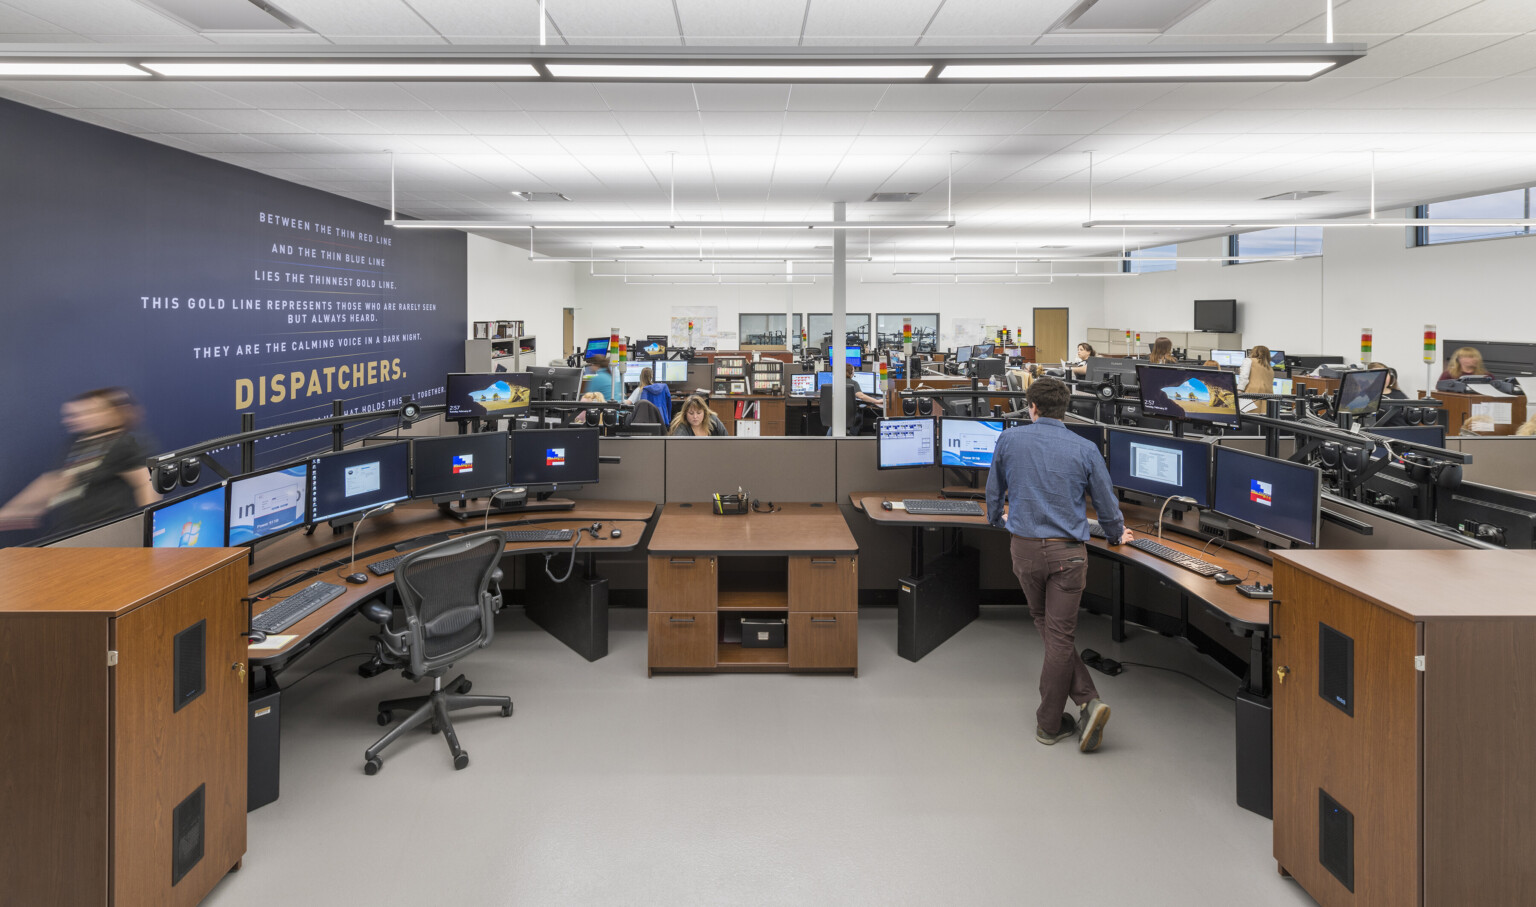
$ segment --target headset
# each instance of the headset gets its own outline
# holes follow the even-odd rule
[[[779,512],[783,509],[770,501],[764,502],[754,498],[751,502],[752,513],[769,514]]]

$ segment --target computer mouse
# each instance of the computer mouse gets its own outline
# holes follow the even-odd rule
[[[346,576],[345,581],[350,584],[366,584],[368,580],[367,574],[361,572],[357,572]]]
[[[622,532],[619,528],[614,528],[610,533],[610,538],[618,539],[622,537]]]
[[[1214,575],[1213,578],[1218,584],[1225,585],[1234,585],[1241,582],[1241,577],[1234,574],[1222,572]]]
[[[891,501],[883,501],[881,504],[882,509],[886,511],[890,511],[893,509]]]
[[[248,644],[258,644],[265,641],[268,634],[264,631],[256,630],[252,630],[247,634]]]

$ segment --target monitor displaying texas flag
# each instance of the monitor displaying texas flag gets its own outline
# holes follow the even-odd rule
[[[565,448],[546,448],[546,467],[562,466],[565,465]]]
[[[1254,479],[1250,479],[1250,502],[1261,504],[1265,506],[1272,506],[1272,483],[1264,482]]]
[[[453,475],[467,474],[473,472],[473,454],[457,454],[453,456],[451,471]]]

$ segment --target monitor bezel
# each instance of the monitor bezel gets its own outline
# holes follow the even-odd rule
[[[227,484],[223,481],[206,488],[192,491],[177,498],[159,502],[144,508],[142,534],[145,548],[153,548],[154,517],[158,512],[183,503],[204,494],[217,490],[223,492],[224,500],[224,515],[220,545],[206,547],[228,547],[228,514],[229,500]]]
[[[317,525],[356,513],[364,512],[391,503],[397,503],[411,499],[411,439],[401,439],[400,441],[368,447],[347,448],[341,451],[331,451],[310,457],[309,516],[307,525]],[[395,447],[403,447],[406,452],[406,494],[400,497],[374,502],[364,506],[324,515],[318,514],[314,492],[314,461],[341,455],[361,452],[365,450],[371,452],[390,449]]]
[[[1204,488],[1201,496],[1187,495],[1196,498],[1195,505],[1203,509],[1210,509],[1214,497],[1212,483],[1214,455],[1211,450],[1215,445],[1208,441],[1191,438],[1179,438],[1169,433],[1105,426],[1103,452],[1107,471],[1115,488],[1159,499],[1165,499],[1184,494],[1183,488],[1172,494],[1116,483],[1113,434],[1146,438],[1159,442],[1167,442],[1173,445],[1183,445],[1204,450],[1205,474]]]
[[[974,466],[963,464],[948,464],[943,462],[943,443],[944,435],[943,424],[947,422],[968,423],[979,423],[983,422],[1000,424],[1003,428],[997,433],[999,438],[1009,427],[1007,419],[1001,417],[949,416],[937,417],[939,422],[935,453],[937,464],[943,468],[958,469],[990,469],[995,458],[995,444],[989,462],[984,466]]]
[[[1181,365],[1175,366],[1142,363],[1135,366],[1140,409],[1145,417],[1231,428],[1239,428],[1241,413],[1234,373],[1215,369]],[[1195,372],[1222,376],[1224,381],[1229,379],[1233,381],[1234,411],[1229,421],[1225,418],[1203,418],[1185,413],[1181,415],[1174,415],[1154,410],[1147,406],[1145,372],[1150,369],[1161,370],[1175,370],[1183,372]]]
[[[1356,417],[1366,416],[1379,412],[1387,381],[1390,372],[1386,369],[1346,370],[1339,379],[1340,383],[1335,393],[1334,410],[1342,415],[1347,412],[1341,408],[1344,400],[1345,383],[1358,379],[1354,376],[1377,376],[1376,378],[1366,379],[1380,384],[1378,391],[1374,396],[1372,404],[1367,409],[1347,411],[1348,415]]]
[[[267,539],[276,537],[296,529],[305,528],[311,524],[308,518],[310,513],[310,457],[299,461],[290,461],[283,464],[268,467],[238,476],[233,476],[225,481],[226,491],[225,540],[227,547],[248,547]],[[231,521],[229,511],[232,507],[233,487],[235,483],[274,472],[281,471],[301,465],[305,468],[303,487],[304,493],[305,518],[293,525],[238,544],[231,544]],[[367,441],[372,439],[364,439],[364,446],[367,446]]]
[[[411,499],[452,500],[465,499],[476,496],[480,493],[508,487],[510,477],[510,444],[508,431],[500,431],[457,435],[445,435],[411,438],[409,487]],[[477,440],[497,436],[502,437],[502,447],[505,469],[502,482],[489,484],[455,491],[446,491],[433,494],[422,494],[417,487],[417,471],[418,465],[417,446],[423,443],[430,444],[457,441],[468,438]]]
[[[1278,458],[1273,458],[1232,447],[1215,445],[1211,455],[1210,477],[1211,499],[1210,510],[1230,520],[1252,528],[1258,533],[1264,533],[1275,538],[1310,548],[1316,548],[1320,540],[1321,500],[1323,474],[1321,468]],[[1268,527],[1259,525],[1219,509],[1216,496],[1219,472],[1218,461],[1223,452],[1244,457],[1280,463],[1286,466],[1309,471],[1313,476],[1313,488],[1312,499],[1315,503],[1312,518],[1312,541],[1303,540]],[[1259,534],[1260,539],[1269,541]]]
[[[509,460],[508,477],[509,484],[515,487],[524,487],[530,492],[556,491],[562,487],[566,487],[596,484],[600,481],[601,429],[597,427],[575,427],[564,426],[556,428],[524,428],[510,433],[508,451]],[[574,433],[576,432],[591,432],[597,439],[593,446],[598,452],[598,460],[594,464],[592,478],[554,483],[544,482],[521,482],[514,473],[516,469],[516,451],[514,446],[517,438],[535,435],[546,436],[553,433]]]
[[[940,457],[939,452],[938,418],[934,416],[898,416],[878,419],[875,426],[876,442],[876,458],[877,470],[893,470],[931,468],[938,465]],[[933,459],[925,464],[920,463],[888,466],[883,464],[882,453],[884,442],[880,434],[881,425],[887,422],[911,422],[914,421],[925,421],[930,423],[930,431],[933,442]]]
[[[507,372],[452,372],[445,374],[444,397],[445,403],[443,415],[444,421],[455,423],[506,418],[511,419],[527,414],[531,406],[527,405],[519,409],[497,414],[472,414],[458,415],[451,412],[451,396],[448,390],[454,378],[460,378],[474,375],[489,376],[499,379],[512,375],[524,375],[528,378],[529,404],[533,401],[532,386],[532,373],[525,371]]]

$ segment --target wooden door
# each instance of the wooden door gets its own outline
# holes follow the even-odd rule
[[[1420,829],[1419,812],[1419,676],[1413,660],[1418,651],[1418,625],[1340,588],[1277,561],[1273,624],[1274,856],[1321,906],[1419,904]],[[1353,816],[1351,885],[1325,865],[1322,846],[1323,793]],[[1335,632],[1352,641],[1352,694],[1347,697],[1348,711],[1323,696],[1321,687],[1322,639],[1325,632]]]
[[[567,307],[562,309],[562,355],[568,356],[575,352],[574,325],[574,308]]]
[[[1075,358],[1075,347],[1069,347],[1069,308],[1040,308],[1033,308],[1033,343],[1036,353],[1036,361],[1049,364],[1055,364],[1062,360],[1070,360]]]
[[[245,854],[247,790],[246,645],[241,633],[247,621],[243,559],[164,595],[114,620],[115,645],[120,657],[114,670],[114,748],[113,883],[115,904],[196,905]],[[202,855],[173,887],[173,810],[201,789],[203,823],[200,838],[184,835],[181,845],[194,850],[200,843]],[[190,651],[201,639],[202,669],[197,671]],[[179,677],[176,654],[180,646],[183,653]]]

